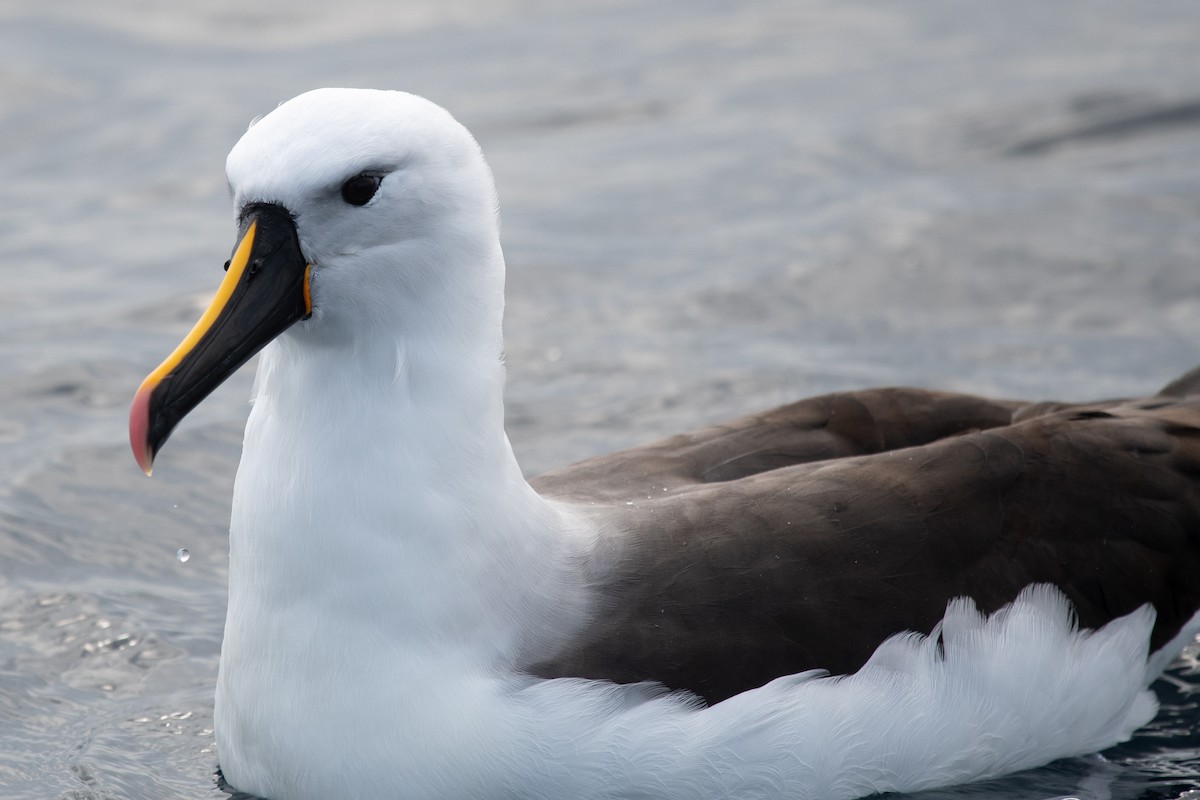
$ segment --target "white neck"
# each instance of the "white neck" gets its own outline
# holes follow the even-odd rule
[[[366,318],[354,335],[341,335],[336,318],[289,332],[263,352],[235,491],[231,538],[229,637],[254,636],[259,646],[271,639],[279,617],[262,613],[264,605],[286,615],[291,608],[320,607],[327,618],[348,621],[343,630],[321,632],[322,637],[345,635],[347,647],[365,635],[386,640],[405,652],[511,665],[577,622],[582,599],[570,575],[577,553],[586,546],[556,508],[542,499],[525,483],[503,429],[503,368],[500,349],[500,288],[475,302],[407,304],[409,331],[387,333]],[[439,318],[412,319],[424,308],[441,309]],[[302,642],[274,640],[282,650],[303,648]],[[447,280],[445,292],[462,288]]]

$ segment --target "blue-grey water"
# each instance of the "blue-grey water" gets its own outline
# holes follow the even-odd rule
[[[510,437],[528,473],[811,393],[897,383],[1025,397],[1075,399],[1149,392],[1200,361],[1200,6],[1192,0],[1135,3],[1071,0],[869,2],[864,0],[576,0],[439,0],[430,3],[207,0],[185,3],[0,0],[0,799],[217,798],[211,700],[223,625],[227,511],[251,375],[243,370],[181,425],[147,482],[126,447],[126,406],[140,379],[177,343],[217,284],[234,232],[223,174],[223,157],[250,119],[302,90],[330,84],[411,89],[447,106],[478,135],[498,179],[510,273],[507,343]],[[1164,710],[1150,728],[1102,757],[1072,759],[1010,778],[922,796],[929,798],[1139,800],[1200,797],[1200,675],[1194,653],[1157,684]]]

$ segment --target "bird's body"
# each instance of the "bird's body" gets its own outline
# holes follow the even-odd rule
[[[1199,495],[1191,480],[1200,464],[1200,405],[1177,397],[1091,406],[1026,405],[913,389],[877,389],[819,397],[639,449],[605,456],[533,480],[549,496],[602,499],[606,520],[629,520],[601,540],[600,572],[607,612],[574,637],[558,656],[534,668],[539,675],[581,675],[626,681],[653,679],[719,700],[782,675],[817,666],[839,675],[856,671],[886,637],[900,630],[930,632],[954,597],[971,597],[985,613],[997,611],[1031,583],[1053,584],[1069,598],[1083,626],[1093,629],[1150,601],[1159,612],[1151,647],[1162,648],[1200,605]],[[708,606],[702,615],[694,605],[698,597]]]
[[[140,390],[130,417],[135,453],[146,468],[175,422],[214,384],[265,343],[234,494],[228,615],[217,694],[216,731],[224,775],[233,787],[277,800],[331,797],[662,797],[844,798],[972,780],[1110,746],[1150,719],[1155,706],[1146,686],[1197,627],[1200,604],[1200,407],[1185,382],[1147,401],[1070,407],[1036,406],[917,390],[872,390],[818,398],[525,481],[503,431],[502,315],[504,270],[490,173],[469,134],[432,103],[403,93],[321,89],[292,100],[254,125],[230,155],[228,170],[243,233],[213,312]],[[825,678],[812,671],[858,672],[849,678]]]

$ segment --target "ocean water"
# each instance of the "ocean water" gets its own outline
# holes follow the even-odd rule
[[[1149,392],[1200,361],[1200,7],[1190,0],[1140,3],[1018,0],[1002,3],[763,0],[759,2],[457,0],[423,3],[207,0],[186,4],[0,1],[0,799],[220,798],[210,714],[223,619],[227,516],[251,374],[244,369],[182,424],[146,481],[127,452],[126,407],[140,379],[172,349],[216,287],[234,232],[222,169],[225,154],[251,119],[302,90],[331,84],[411,89],[446,105],[477,134],[498,179],[510,276],[507,327],[509,435],[528,473],[813,393],[881,384],[905,384],[1033,398],[1081,399]],[[1156,687],[1164,706],[1156,722],[1116,749],[992,782],[927,794],[923,798],[1141,800],[1200,797],[1200,666],[1193,648]]]

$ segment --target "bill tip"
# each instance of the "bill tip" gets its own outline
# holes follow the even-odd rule
[[[152,472],[154,455],[148,440],[150,387],[143,384],[136,393],[130,409],[129,428],[130,444],[135,460],[144,473],[149,477]]]

